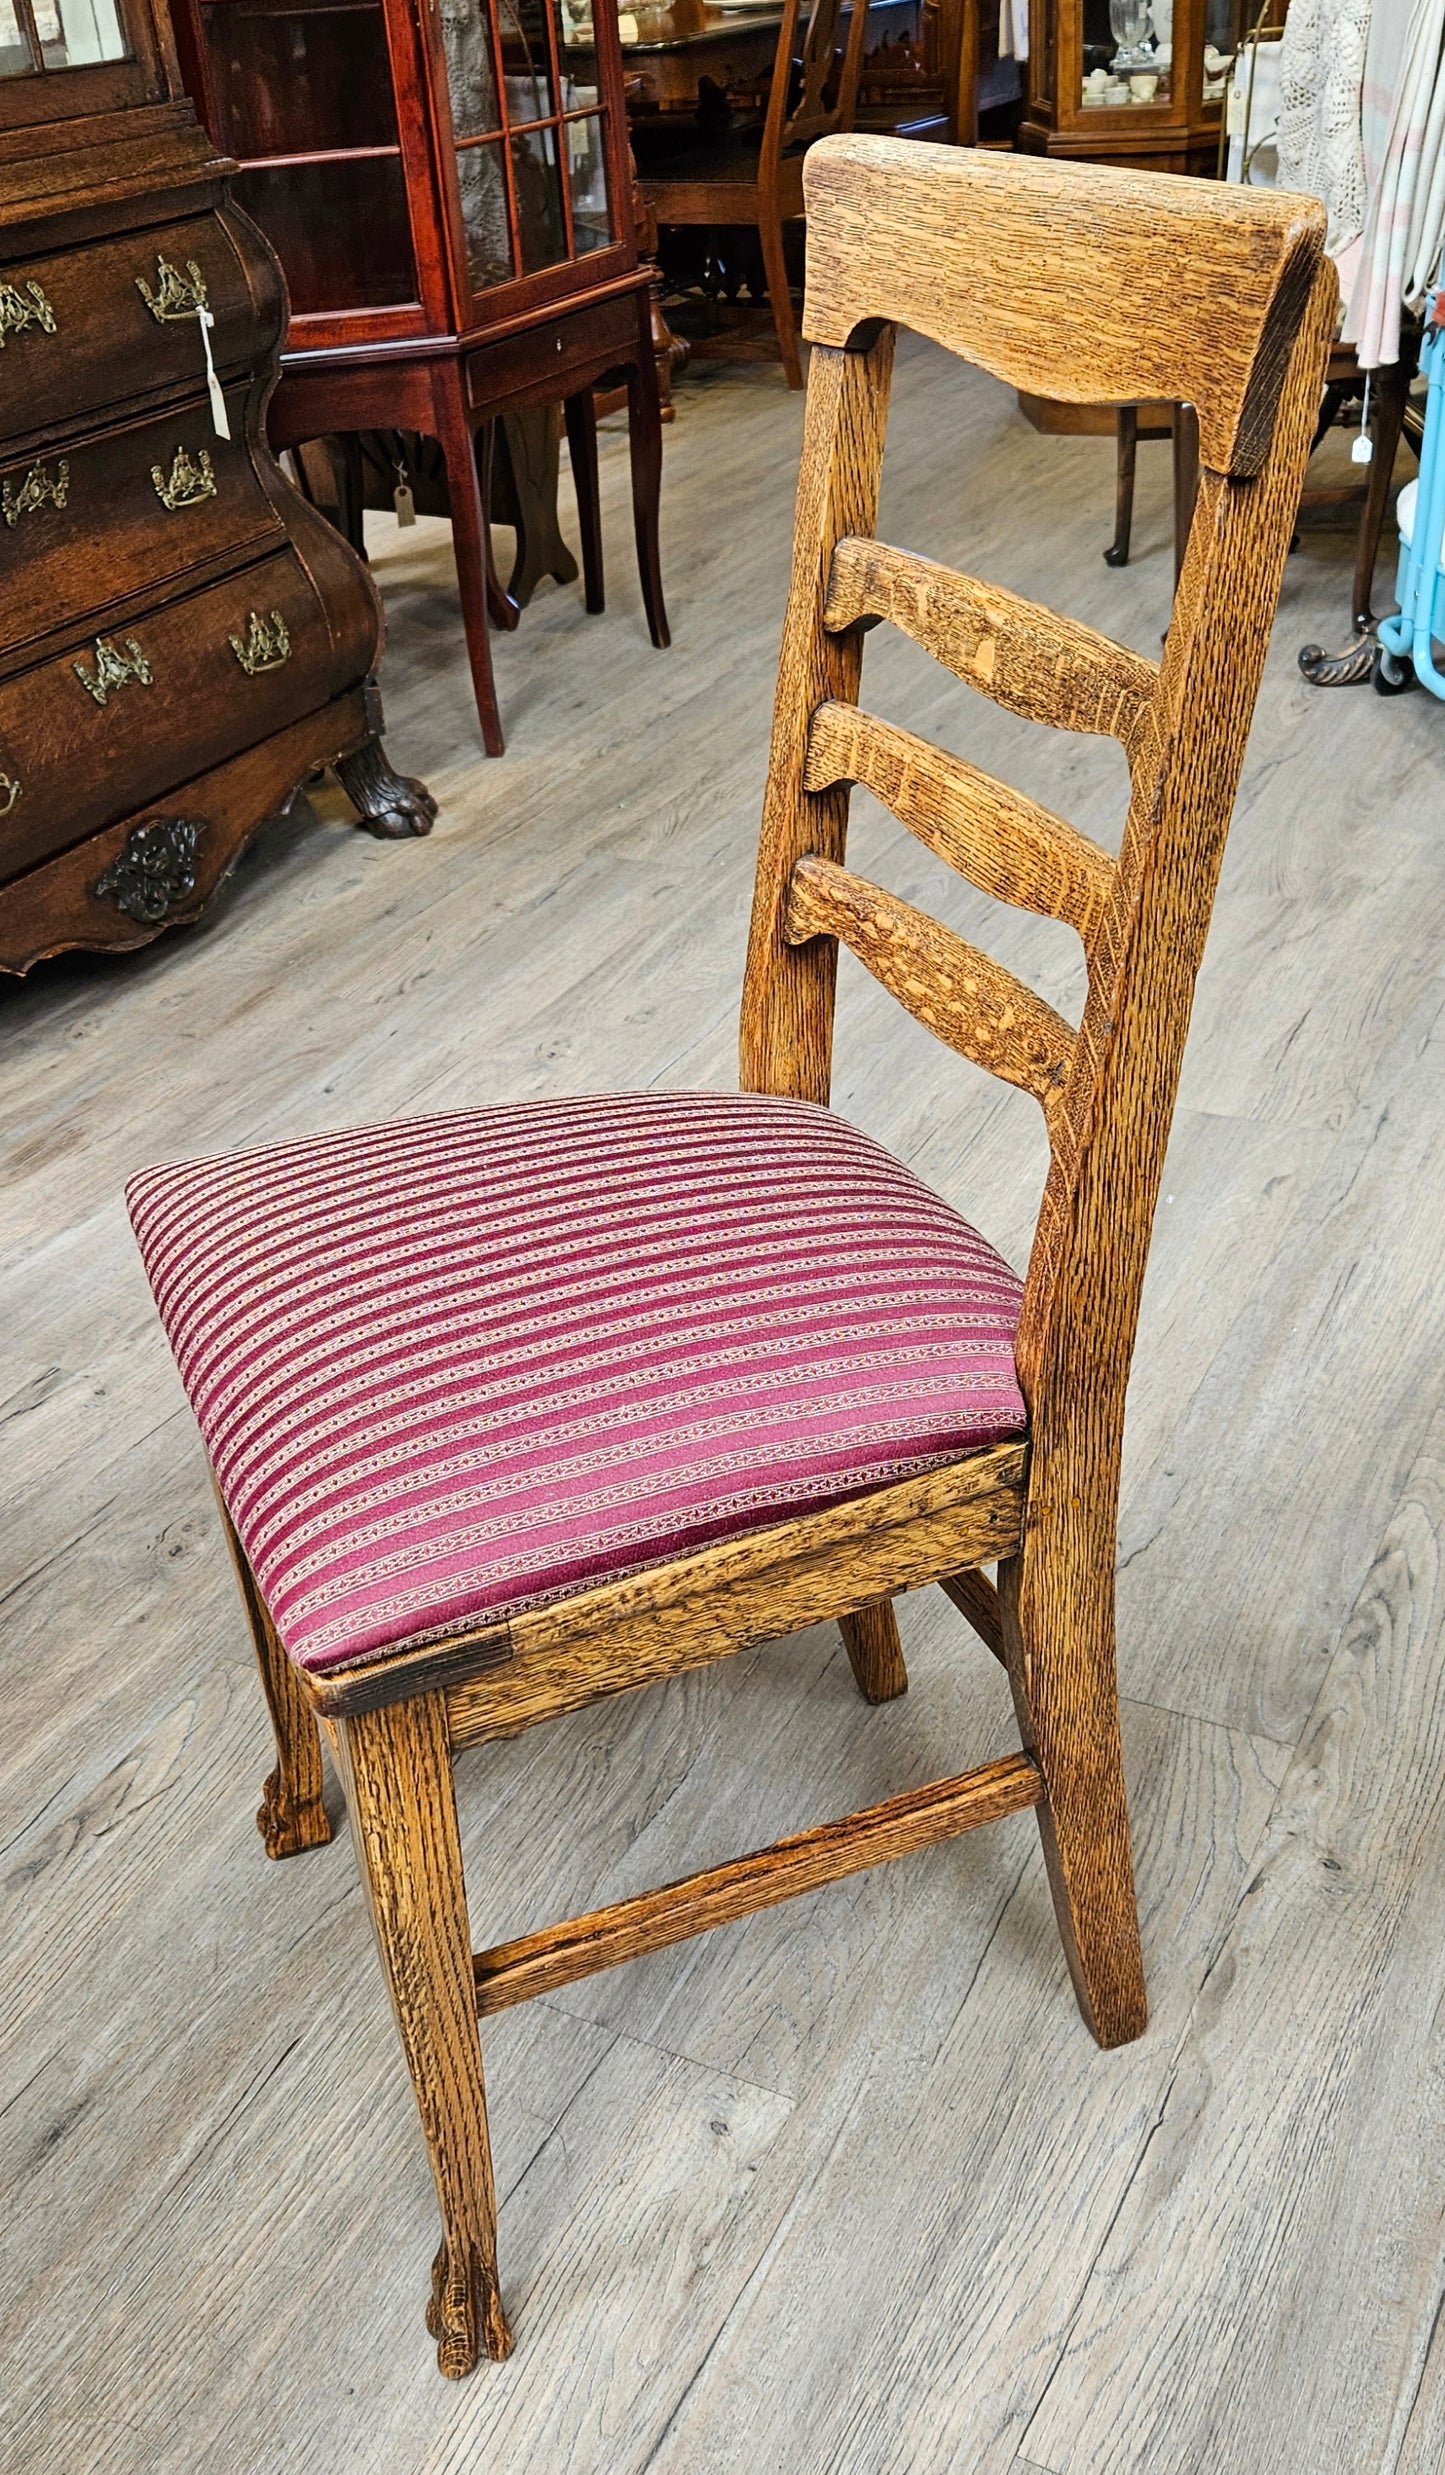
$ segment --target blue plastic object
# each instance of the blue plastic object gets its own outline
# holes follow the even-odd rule
[[[1396,588],[1399,611],[1379,622],[1375,685],[1388,693],[1409,684],[1410,671],[1435,696],[1445,701],[1445,673],[1436,661],[1436,644],[1445,649],[1445,322],[1445,285],[1428,296],[1425,306],[1425,333],[1420,366],[1428,382],[1418,481],[1401,492],[1397,508],[1402,535]]]

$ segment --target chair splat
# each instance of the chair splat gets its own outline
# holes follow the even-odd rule
[[[916,1019],[961,1054],[1040,1099],[1051,1133],[1062,1103],[1076,1035],[1058,1013],[1004,967],[908,903],[829,861],[807,854],[791,870],[784,916],[784,936],[795,945],[823,935],[838,937]]]
[[[817,708],[810,727],[804,783],[814,793],[842,781],[864,784],[932,851],[986,893],[1011,904],[1063,920],[1077,930],[1088,949],[1100,925],[1114,881],[1114,862],[1103,848],[1053,813],[968,763],[849,705],[830,701]]]
[[[1086,626],[995,586],[983,584],[937,563],[870,539],[848,536],[834,548],[824,615],[824,628],[837,633],[865,619],[889,619],[969,684],[1023,717],[1120,740],[1133,763],[1153,745],[1159,666]]]

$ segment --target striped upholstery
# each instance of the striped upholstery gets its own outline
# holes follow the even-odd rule
[[[287,1651],[315,1670],[436,1639],[746,1530],[945,1464],[1024,1427],[1011,1350],[1021,1291],[1016,1275],[977,1233],[878,1146],[824,1109],[786,1100],[704,1095],[636,1095],[491,1109],[368,1128],[142,1172],[127,1195],[149,1278],[226,1503]]]

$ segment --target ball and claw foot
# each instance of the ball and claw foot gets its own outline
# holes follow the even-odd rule
[[[438,806],[420,779],[398,776],[389,763],[379,736],[336,763],[336,774],[367,830],[379,838],[399,839],[429,834]]]
[[[446,2378],[460,2379],[473,2372],[483,2347],[490,2360],[503,2361],[511,2354],[514,2342],[495,2288],[484,2278],[479,2262],[470,2254],[459,2261],[455,2270],[450,2267],[448,2247],[444,2242],[432,2265],[432,2297],[426,2312],[426,2327],[437,2344],[438,2367]],[[478,2289],[483,2297],[478,2311]]]
[[[330,1842],[333,1831],[320,1795],[303,1802],[297,1801],[286,1786],[279,1767],[271,1772],[264,1784],[263,1801],[256,1818],[268,1858],[282,1859]]]

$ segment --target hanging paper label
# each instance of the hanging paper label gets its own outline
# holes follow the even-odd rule
[[[394,502],[398,525],[401,529],[415,525],[416,516],[413,492],[408,482],[402,479],[394,489]]]
[[[1356,436],[1351,445],[1351,461],[1356,464],[1363,465],[1370,463],[1373,457],[1373,442],[1365,432],[1361,431]]]
[[[210,332],[215,323],[214,315],[207,306],[200,306],[197,312],[205,358],[208,388],[214,432],[219,438],[230,441],[231,437],[227,408],[213,361]]]
[[[1226,108],[1226,135],[1231,138],[1245,138],[1248,129],[1249,109],[1248,89],[1243,86],[1231,86],[1228,94]]]

